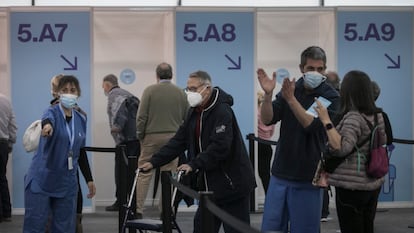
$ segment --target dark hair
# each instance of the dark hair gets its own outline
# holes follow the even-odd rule
[[[162,80],[163,79],[168,79],[166,80],[172,79],[172,68],[170,64],[164,62],[160,64],[159,64],[156,69],[156,73],[157,77]]]
[[[81,91],[79,82],[77,78],[75,76],[71,75],[64,75],[59,79],[58,88],[59,92],[62,89],[69,83],[74,85],[78,91],[78,95],[80,96],[81,95]]]
[[[118,86],[118,78],[113,74],[109,74],[107,75],[103,78],[104,83],[105,82],[109,82],[112,86]]]
[[[371,115],[382,110],[376,106],[373,94],[371,81],[369,77],[365,72],[354,70],[347,73],[344,77],[342,82],[340,91],[341,101],[341,109],[342,115],[352,110]]]
[[[327,60],[325,52],[323,49],[317,46],[310,46],[303,51],[301,55],[301,60],[300,67],[302,67],[302,68],[306,65],[307,59],[320,60],[321,60],[324,62],[324,66],[326,69],[326,62]]]
[[[372,81],[372,87],[374,99],[376,101],[380,94],[381,90],[378,84],[374,81]]]

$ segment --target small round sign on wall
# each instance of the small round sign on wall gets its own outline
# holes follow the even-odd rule
[[[135,81],[136,75],[135,77],[135,72],[131,69],[127,68],[123,70],[122,70],[120,74],[120,78],[123,83],[128,85],[133,83]]]

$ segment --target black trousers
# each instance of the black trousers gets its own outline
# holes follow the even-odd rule
[[[8,186],[8,182],[6,176],[6,170],[8,161],[9,153],[8,143],[6,142],[1,141],[0,144],[0,219],[5,218],[11,217],[11,209],[10,194]]]
[[[250,195],[246,195],[248,196],[242,198],[233,200],[228,202],[219,203],[215,203],[219,208],[223,210],[229,214],[242,221],[249,225],[250,223]],[[222,224],[225,233],[239,233],[239,232],[225,223],[222,222],[219,218],[215,217],[213,231],[212,233],[218,233]],[[201,228],[201,222],[200,209],[197,209],[194,219],[194,229],[193,233],[200,233],[202,229]]]
[[[322,212],[322,218],[326,218],[330,214],[329,209],[329,191],[326,187],[323,191],[323,195]]]
[[[128,161],[128,157],[135,156],[138,158],[140,154],[140,144],[139,140],[136,140],[132,141],[128,141],[128,142],[117,145],[117,151],[121,151],[118,149],[125,144],[126,150],[126,158],[123,157],[125,156],[121,153],[116,153],[115,158],[115,187],[116,185],[115,195],[118,202],[119,196],[120,194],[118,189],[119,185],[119,179],[121,176],[121,171],[119,171],[119,167],[124,167],[119,165],[123,163],[127,165]],[[117,203],[121,205],[123,204],[121,203]]]
[[[336,187],[336,206],[339,222],[341,233],[374,233],[374,221],[376,212],[377,204],[380,188],[372,191],[366,191],[350,190]]]
[[[263,187],[266,194],[267,192],[268,186],[270,178],[270,171],[272,154],[273,154],[271,145],[258,142],[258,170],[259,176],[263,185]]]

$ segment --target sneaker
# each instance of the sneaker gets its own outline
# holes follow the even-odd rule
[[[332,220],[332,218],[328,217],[322,217],[320,220],[320,222],[329,222],[327,221]]]
[[[108,206],[104,209],[107,211],[119,211],[119,205],[117,201],[115,203],[110,206]]]

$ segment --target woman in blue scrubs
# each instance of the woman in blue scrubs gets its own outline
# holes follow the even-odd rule
[[[42,136],[40,140],[39,146],[34,156],[29,169],[25,177],[25,213],[23,231],[25,233],[44,233],[49,214],[52,216],[52,221],[49,227],[50,232],[57,233],[71,233],[75,232],[75,222],[78,185],[77,181],[78,161],[80,149],[85,146],[86,130],[86,117],[74,109],[81,92],[79,82],[75,76],[65,75],[60,79],[58,87],[60,99],[60,103],[50,107],[45,111],[42,117]]]

